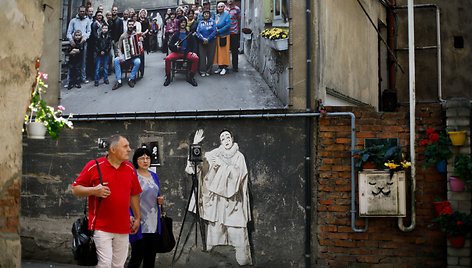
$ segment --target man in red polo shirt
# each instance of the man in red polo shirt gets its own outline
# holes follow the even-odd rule
[[[107,156],[97,159],[99,164],[100,170],[102,176],[103,184],[100,184],[100,180],[96,163],[93,159],[84,168],[72,186],[72,193],[77,196],[84,197],[88,197],[89,229],[92,229],[92,223],[95,228],[94,239],[96,244],[98,261],[97,267],[123,267],[128,254],[129,234],[133,234],[137,232],[140,222],[139,195],[142,191],[133,166],[128,161],[131,150],[127,139],[119,135],[115,135],[108,139],[109,148]],[[130,206],[136,218],[130,217],[129,210]],[[101,199],[97,216],[97,207],[99,203],[99,197]]]

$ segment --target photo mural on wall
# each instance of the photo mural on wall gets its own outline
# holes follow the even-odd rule
[[[195,174],[195,164],[197,164],[198,192],[198,211],[201,218],[207,222],[206,239],[207,251],[211,250],[214,246],[225,245],[229,245],[234,247],[237,261],[239,265],[252,265],[252,261],[247,226],[248,222],[251,221],[251,213],[249,200],[248,179],[248,171],[244,155],[239,151],[239,147],[230,131],[225,129],[219,133],[220,146],[210,151],[203,153],[201,161],[193,161],[189,160],[185,169],[186,174]],[[198,145],[204,140],[204,131],[200,129],[194,134],[193,145]],[[195,213],[196,211],[194,194],[193,193],[190,201],[189,210]]]

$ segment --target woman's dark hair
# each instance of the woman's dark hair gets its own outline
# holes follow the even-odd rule
[[[146,155],[150,157],[152,156],[151,152],[148,149],[144,148],[139,148],[135,150],[133,157],[132,163],[135,168],[138,169],[138,161],[137,159],[143,155]]]

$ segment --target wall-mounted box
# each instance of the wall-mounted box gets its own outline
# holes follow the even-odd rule
[[[361,217],[406,217],[406,191],[405,172],[403,171],[394,172],[392,177],[389,171],[371,170],[359,171],[358,181],[359,185],[359,212]]]

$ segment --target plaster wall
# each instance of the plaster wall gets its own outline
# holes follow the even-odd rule
[[[44,82],[49,85],[42,97],[48,105],[54,107],[58,105],[59,91],[59,66],[60,42],[57,41],[61,38],[61,24],[60,20],[61,14],[61,0],[46,0],[42,3],[47,5],[44,9],[44,24],[48,26],[44,28],[43,35],[44,50],[40,62],[41,63],[39,71],[48,74],[48,79]]]
[[[276,51],[270,47],[269,40],[260,36],[260,32],[271,26],[270,24],[264,24],[264,3],[267,1],[246,1],[244,8],[245,16],[244,27],[252,29],[252,39],[244,41],[244,53],[247,59],[262,76],[272,90],[286,107],[289,103],[288,89],[289,85],[288,69],[289,67],[289,51]]]
[[[124,121],[75,121],[73,130],[63,130],[60,139],[53,141],[48,138],[42,141],[24,139],[22,199],[21,238],[24,258],[58,262],[72,262],[70,225],[83,213],[84,199],[71,195],[71,184],[89,160],[102,156],[105,152],[98,148],[97,139],[120,133],[127,136],[133,149],[138,147],[142,142],[158,141],[162,166],[157,169],[168,215],[174,219],[174,234],[177,238],[184,215],[186,202],[191,190],[191,177],[184,172],[188,154],[188,147],[197,129],[204,129],[203,151],[208,151],[219,146],[219,133],[224,127],[232,131],[241,151],[245,157],[249,174],[249,187],[253,220],[248,226],[253,261],[255,267],[299,267],[303,265],[304,257],[304,139],[304,119],[286,119],[194,120],[146,121],[142,120]],[[201,239],[195,247],[195,226],[176,267],[237,267],[233,248],[220,246],[209,252],[202,252]],[[157,264],[164,266],[171,265],[172,253],[158,255]],[[184,225],[188,228],[193,217],[189,214]],[[184,229],[183,240],[189,229]]]
[[[427,4],[435,4],[439,6],[440,10],[441,59],[442,79],[442,93],[443,99],[458,97],[472,99],[472,92],[471,88],[472,80],[470,73],[472,66],[472,49],[469,41],[472,37],[472,17],[468,14],[472,6],[472,2],[456,0],[447,1],[431,0],[417,0],[414,5]],[[438,72],[435,48],[425,50],[416,50],[415,55],[416,66],[415,70],[416,76],[416,98],[421,101],[438,100]],[[415,47],[436,46],[436,10],[432,8],[415,9]],[[398,52],[399,63],[405,68],[405,74],[397,70],[397,85],[399,101],[408,102],[408,52]],[[408,48],[407,10],[398,10],[398,48]],[[463,48],[455,48],[454,43],[454,37],[463,39]],[[407,5],[407,0],[396,1],[398,5]]]
[[[44,16],[41,1],[19,0],[7,0],[2,2],[2,8],[0,12],[0,37],[0,59],[1,63],[0,68],[0,112],[2,116],[0,123],[0,137],[2,152],[0,156],[0,167],[2,171],[0,177],[0,267],[21,267],[21,252],[19,232],[19,200],[20,196],[19,187],[21,175],[22,149],[21,145],[22,139],[21,133],[26,109],[35,75],[35,60],[41,56],[43,46],[42,37]],[[35,42],[25,42],[26,38]]]
[[[329,0],[318,0],[317,7],[319,16],[317,29],[319,30],[318,41],[317,62],[318,70],[312,71],[318,82],[319,98],[326,99],[326,89],[331,89],[341,94],[376,107],[378,106],[378,42],[377,33],[364,13],[357,1]],[[385,22],[386,10],[378,1],[368,0],[361,2],[375,23],[379,21]]]
[[[117,6],[119,11],[121,12],[126,9],[130,8],[134,8],[136,10],[143,8],[147,9],[152,8],[162,8],[166,7],[177,6],[177,0],[115,0],[113,5]]]

